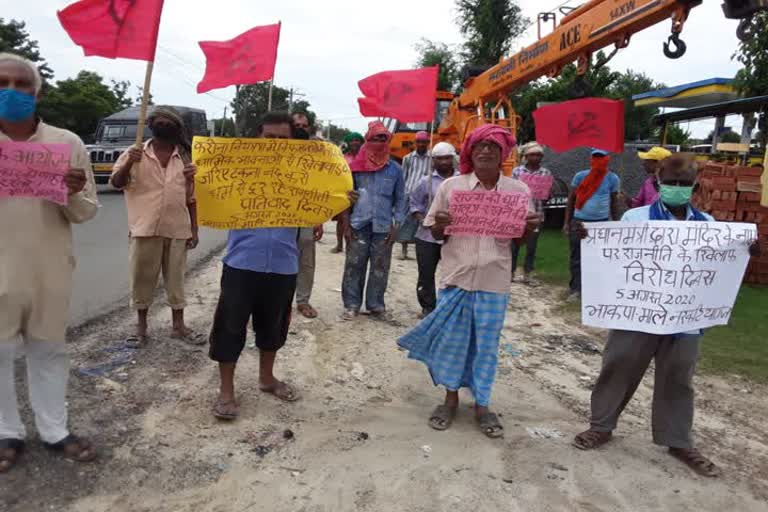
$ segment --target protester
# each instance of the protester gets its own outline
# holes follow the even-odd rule
[[[490,438],[503,437],[503,428],[497,416],[488,409],[497,366],[499,341],[509,297],[511,266],[511,241],[489,237],[460,235],[446,236],[445,229],[453,222],[449,212],[452,193],[456,191],[490,190],[528,193],[528,187],[521,182],[502,175],[502,165],[515,145],[515,140],[508,130],[495,125],[483,125],[470,134],[461,151],[460,167],[462,175],[446,179],[440,187],[424,222],[430,228],[435,239],[445,241],[442,250],[443,275],[437,308],[417,326],[398,341],[399,346],[409,351],[409,358],[425,362],[435,384],[446,387],[446,401],[434,410],[428,424],[437,431],[449,428],[457,412],[459,403],[458,389],[467,386],[474,394],[476,416],[482,432]],[[531,206],[527,219],[529,232],[539,225],[539,217]]]
[[[651,205],[656,202],[659,196],[657,180],[657,173],[659,169],[660,162],[672,155],[672,152],[662,147],[653,147],[647,152],[638,152],[638,157],[642,160],[644,168],[647,174],[647,178],[643,183],[639,192],[634,198],[628,198],[627,202],[628,208],[634,208]]]
[[[364,142],[364,137],[360,134],[356,132],[350,132],[343,138],[346,145],[345,159],[349,165],[355,160]],[[344,252],[344,235],[345,229],[344,220],[345,216],[342,212],[333,218],[336,223],[336,232],[337,244],[331,251],[331,253],[338,254]]]
[[[416,133],[415,141],[416,149],[404,157],[403,162],[403,171],[405,182],[405,192],[407,202],[410,195],[422,179],[430,174],[432,164],[429,152],[430,135],[425,131],[420,131]],[[418,228],[419,224],[413,216],[408,216],[405,221],[399,232],[398,240],[401,244],[402,250],[399,259],[404,260],[408,260],[408,244],[415,242],[415,235]]]
[[[25,448],[26,431],[18,410],[15,376],[15,358],[26,356],[27,377],[26,382],[39,436],[46,447],[73,461],[86,462],[94,460],[97,454],[92,443],[71,433],[68,429],[66,392],[69,366],[65,340],[74,261],[71,224],[85,223],[96,215],[98,207],[96,188],[88,154],[82,141],[74,133],[45,124],[34,113],[43,81],[35,64],[14,54],[0,53],[0,141],[45,144],[65,144],[71,147],[70,167],[63,179],[68,195],[66,205],[62,206],[41,198],[7,197],[0,199],[0,238],[3,242],[0,254],[0,473],[7,472],[15,465]]]
[[[522,180],[525,174],[540,176],[552,176],[552,173],[547,169],[541,166],[544,155],[544,148],[536,142],[532,142],[525,145],[522,149],[521,154],[524,160],[523,165],[519,166],[514,169],[512,174],[513,178]],[[526,257],[524,263],[524,270],[523,283],[530,285],[537,285],[532,275],[535,267],[535,260],[540,230],[537,229],[529,235],[526,241]],[[512,247],[512,273],[511,280],[514,281],[515,277],[520,249],[522,244],[515,242]],[[533,199],[533,203],[536,211],[539,215],[541,222],[543,222],[545,217],[543,206],[544,200]]]
[[[455,174],[455,162],[456,152],[454,146],[445,142],[439,142],[432,150],[433,171],[431,175],[422,179],[410,196],[410,213],[420,225],[415,237],[417,263],[418,267],[417,298],[422,309],[421,318],[426,317],[435,309],[437,302],[435,279],[436,270],[441,258],[442,241],[436,240],[432,235],[431,229],[421,225],[441,184]]]
[[[299,265],[298,228],[233,229],[229,233],[221,281],[221,293],[214,316],[210,339],[210,358],[219,363],[220,379],[219,395],[213,407],[213,416],[223,420],[233,420],[238,416],[239,408],[234,386],[234,377],[236,364],[245,345],[247,328],[250,319],[255,335],[255,343],[260,352],[259,389],[284,401],[291,402],[299,398],[298,392],[288,384],[276,379],[273,371],[277,353],[283,346],[287,338]],[[259,123],[258,138],[287,139],[293,137],[291,117],[286,113],[268,112]]]
[[[323,225],[312,228],[300,228],[298,245],[299,251],[299,270],[296,287],[296,297],[297,309],[304,317],[312,319],[317,317],[318,313],[309,302],[311,297],[314,282],[316,259],[316,243],[322,239],[323,234]],[[292,132],[294,138],[302,140],[310,140],[310,124],[308,116],[303,113],[297,112],[292,114],[293,127]]]
[[[140,346],[146,345],[148,338],[147,318],[161,271],[169,305],[172,311],[172,337],[196,344],[205,342],[205,338],[190,331],[184,323],[185,293],[185,275],[187,264],[187,251],[198,246],[198,227],[194,188],[195,167],[192,163],[187,131],[181,114],[173,107],[159,106],[149,115],[148,124],[154,136],[141,147],[135,147],[123,153],[115,163],[110,181],[113,187],[124,192],[129,228],[129,260],[132,306],[137,312],[138,322],[135,336],[129,337],[128,342]]]
[[[578,300],[581,293],[581,249],[580,240],[571,228],[576,222],[598,222],[618,219],[618,193],[620,189],[620,179],[616,174],[608,170],[609,159],[609,153],[599,149],[594,149],[591,153],[591,168],[577,173],[574,177],[571,185],[572,189],[568,199],[563,230],[570,240],[570,270],[571,276],[569,301]]]
[[[380,121],[370,122],[366,138],[366,142],[351,165],[355,189],[359,194],[359,201],[345,215],[346,237],[348,245],[342,287],[342,295],[344,307],[343,319],[352,320],[358,315],[362,305],[364,289],[366,308],[375,318],[384,319],[388,318],[384,298],[388,282],[392,248],[407,212],[403,174],[399,165],[389,158],[389,145],[392,135]]]
[[[584,450],[594,449],[610,441],[620,415],[633,396],[652,359],[655,361],[655,385],[653,399],[652,431],[654,443],[668,447],[670,454],[681,460],[699,474],[713,478],[721,473],[719,468],[694,447],[692,436],[694,405],[693,377],[698,356],[702,331],[698,330],[671,335],[658,335],[642,332],[614,330],[610,332],[603,356],[602,369],[591,396],[591,426],[588,430],[577,435],[573,445]],[[696,178],[695,163],[691,157],[675,156],[662,161],[659,176],[660,199],[650,205],[630,210],[623,215],[622,221],[638,222],[651,221],[714,221],[710,215],[700,212],[690,204]],[[577,238],[587,238],[587,228],[578,223],[573,230]],[[759,255],[760,244],[756,242],[749,247],[752,255]]]

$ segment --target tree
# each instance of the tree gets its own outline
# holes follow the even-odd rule
[[[629,70],[617,76],[613,83],[609,87],[607,97],[625,101],[625,140],[633,141],[650,139],[656,130],[652,118],[659,113],[659,109],[654,107],[636,107],[631,96],[641,93],[664,88],[663,84],[656,83],[649,77],[644,74]]]
[[[456,51],[444,43],[432,41],[427,39],[423,39],[415,45],[415,49],[420,54],[415,66],[419,68],[439,65],[438,90],[447,91],[456,91],[460,86],[460,76],[459,63],[456,57]]]
[[[259,119],[267,112],[269,92],[269,82],[261,82],[253,85],[241,86],[231,105],[236,116],[238,135],[245,137],[255,137]],[[272,97],[272,110],[288,112],[290,91],[278,86],[273,86]],[[294,102],[292,110],[296,112],[305,112],[309,119],[310,125],[314,125],[316,114],[311,111],[309,102],[302,100]]]
[[[691,132],[682,128],[678,125],[669,125],[667,132],[667,138],[666,140],[667,144],[683,146],[688,144],[691,139]]]
[[[49,123],[72,131],[83,138],[88,138],[94,134],[101,119],[125,107],[125,97],[121,100],[116,94],[114,90],[104,83],[104,79],[98,74],[88,71],[81,71],[76,78],[58,81],[55,87],[51,87],[38,106],[38,112]]]
[[[235,126],[234,119],[227,117],[229,118],[224,118],[214,119],[214,136],[235,137]]]
[[[768,95],[768,12],[760,12],[753,17],[752,27],[750,31],[751,36],[745,41],[740,42],[738,49],[732,57],[744,66],[737,74],[735,78],[735,85],[738,91],[745,96],[755,96]],[[758,126],[761,136],[759,140],[762,146],[766,147],[768,128],[768,116],[763,111],[758,118]]]
[[[722,143],[741,143],[741,135],[736,132],[730,128],[728,128],[722,131],[718,140]],[[707,137],[707,143],[711,142],[715,134],[715,130],[712,130]]]
[[[521,9],[515,0],[456,0],[456,7],[458,14],[457,21],[460,30],[465,39],[463,46],[463,57],[465,64],[470,65],[491,66],[497,64],[502,57],[509,53],[512,41],[523,34],[529,22],[528,18],[523,17]]]
[[[129,96],[128,90],[131,86],[131,83],[128,81],[119,81],[111,80],[112,85],[111,89],[117,100],[119,105],[120,109],[124,109],[132,106],[134,104]]]
[[[7,22],[0,16],[0,52],[10,52],[21,56],[37,64],[39,70],[43,80],[47,82],[53,78],[53,72],[41,55],[40,55],[38,42],[30,39],[30,35],[26,30],[26,24],[12,19]]]

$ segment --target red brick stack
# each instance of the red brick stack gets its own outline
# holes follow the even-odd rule
[[[744,222],[757,224],[760,237],[764,242],[763,249],[763,256],[751,260],[748,267],[745,282],[768,285],[768,234],[768,208],[760,206],[762,168],[730,165],[712,162],[708,162],[701,170],[699,176],[700,188],[695,197],[695,204],[721,221]]]

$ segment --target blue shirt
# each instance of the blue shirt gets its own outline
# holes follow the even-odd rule
[[[405,180],[400,166],[394,160],[382,169],[374,172],[353,172],[354,188],[360,196],[351,213],[351,225],[356,231],[371,225],[374,233],[389,233],[394,220],[398,225],[403,223],[407,214],[408,207],[405,192]]]
[[[593,196],[584,204],[582,209],[575,209],[574,216],[576,220],[594,221],[609,220],[611,215],[611,194],[619,192],[620,186],[620,181],[619,176],[612,172],[608,172],[600,186]],[[576,174],[573,179],[572,184],[573,189],[577,188],[590,172],[590,170],[584,170]]]
[[[648,205],[628,210],[622,217],[620,221],[635,222],[650,221],[650,211],[651,205]],[[662,202],[662,206],[667,216],[668,220],[679,220],[666,209]],[[687,210],[686,220],[693,220],[693,215],[689,206]],[[716,221],[713,217],[705,212],[701,212],[703,216],[707,218],[708,221]]]
[[[298,228],[259,228],[253,229],[230,230],[228,236],[227,251],[223,260],[226,265],[237,269],[257,272],[290,275],[298,274],[298,263],[299,255],[297,243]]]

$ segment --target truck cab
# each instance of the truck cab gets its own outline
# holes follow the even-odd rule
[[[92,163],[96,184],[107,184],[111,175],[114,163],[122,153],[135,144],[137,132],[137,125],[139,117],[139,106],[131,107],[111,115],[100,121],[94,138],[95,142],[86,146]],[[182,115],[190,136],[209,136],[209,129],[204,110],[186,107],[174,106]],[[152,137],[149,128],[144,126],[142,138],[145,140]],[[148,108],[148,116],[152,113],[153,106]]]

